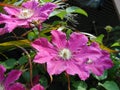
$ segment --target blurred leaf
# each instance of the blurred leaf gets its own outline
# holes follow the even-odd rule
[[[29,32],[27,38],[28,36],[28,39],[32,41],[33,40],[37,37],[36,36],[34,32]]]
[[[120,46],[120,42],[115,42],[115,43],[111,45],[111,47]]]
[[[72,85],[75,89],[76,90],[87,90],[87,84],[83,81],[75,81]]]
[[[95,88],[91,88],[88,90],[98,90]]]
[[[66,8],[66,10],[67,14],[72,13],[77,13],[87,16],[89,15],[86,13],[87,12],[82,9],[78,7],[74,6]]]
[[[45,87],[49,86],[48,85],[48,82],[47,77],[43,76],[41,76],[39,81],[41,82],[39,83]]]
[[[101,45],[103,42],[104,35],[102,34],[100,35],[96,38],[96,42],[100,43]]]
[[[1,64],[4,65],[6,69],[10,69],[14,68],[15,64],[16,66],[17,61],[14,59],[9,59],[7,60]]]
[[[117,84],[115,83],[117,82],[111,81],[105,81],[105,83],[101,84],[103,83],[99,83],[97,84],[103,87],[107,90],[120,90]]]
[[[19,58],[18,62],[21,66],[22,65],[24,64],[28,61],[26,56],[23,56]]]
[[[40,0],[41,3],[52,2],[54,0]]]
[[[26,82],[30,82],[30,73],[31,72],[27,71],[22,74],[22,75],[24,79]]]
[[[98,76],[94,75],[94,77],[98,80],[103,80],[107,78],[108,74],[107,69],[103,74],[102,76]]]
[[[12,49],[18,48],[15,46],[30,47],[30,41],[26,39],[25,40],[9,41],[9,42],[0,43],[0,52],[4,52],[4,51],[7,51]],[[16,46],[15,45],[16,45]]]

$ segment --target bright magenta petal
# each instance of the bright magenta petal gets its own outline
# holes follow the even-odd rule
[[[53,60],[52,60],[48,62],[47,63],[47,70],[50,75],[59,74],[66,70],[67,67],[65,61],[60,60],[62,61],[58,60],[59,61]]]
[[[6,70],[6,68],[4,66],[0,65],[0,83],[4,81],[3,80],[5,79],[4,73]]]
[[[25,90],[25,87],[20,83],[16,83],[12,85],[11,85],[6,89],[8,90]]]
[[[46,62],[51,60],[53,58],[49,53],[45,51],[42,51],[38,53],[37,54],[34,59],[34,62],[36,63],[43,64],[41,63],[46,63]]]
[[[85,35],[78,33],[75,32],[71,34],[69,40],[68,39],[69,47],[70,49],[74,51],[77,51],[75,50],[83,47],[81,46],[84,46],[85,44],[85,47],[88,41],[88,39]]]
[[[13,83],[17,80],[18,80],[20,76],[22,73],[21,71],[17,70],[13,70],[10,72],[9,73],[5,80],[4,85],[6,87],[7,87],[12,83]]]
[[[12,7],[4,7],[4,10],[10,15],[17,16],[19,14],[20,10],[20,9]]]
[[[56,31],[58,30],[54,30],[50,33],[52,33],[52,42],[58,49],[62,49],[66,47],[67,40],[66,39],[66,34],[62,32]]]
[[[51,53],[55,52],[53,45],[51,43],[50,44],[46,38],[38,38],[40,39],[36,39],[32,44],[32,45],[36,50],[41,51],[42,50],[43,51],[44,50],[48,52],[53,52]]]
[[[36,9],[36,6],[37,8],[39,4],[40,3],[35,0],[31,0],[29,1],[28,1],[22,4],[22,7],[29,9]]]
[[[44,87],[39,84],[38,84],[34,86],[33,87],[31,90],[45,90]]]

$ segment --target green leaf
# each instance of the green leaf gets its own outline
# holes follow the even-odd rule
[[[48,83],[47,78],[45,76],[41,76],[40,80],[39,80],[42,86],[43,85],[45,87],[47,87]]]
[[[30,82],[30,73],[31,72],[27,71],[22,74],[22,75],[24,79],[26,82]]]
[[[52,2],[54,0],[40,0],[41,3]]]
[[[28,36],[27,36],[30,41],[31,39],[31,41],[35,39],[36,37],[35,33],[33,32],[28,33]]]
[[[113,47],[120,46],[120,42],[115,42],[115,43],[110,46]]]
[[[0,43],[0,52],[2,52],[17,48],[16,46],[21,46],[21,47],[30,47],[30,42],[26,38],[25,40],[9,41],[9,42]],[[15,46],[16,45],[16,46]]]
[[[75,81],[72,85],[75,89],[76,90],[87,90],[87,84],[83,81]]]
[[[88,90],[98,90],[95,88],[91,88]]]
[[[4,65],[6,69],[10,69],[14,68],[15,64],[16,66],[17,61],[14,59],[9,59],[7,60],[1,64]]]
[[[18,62],[21,66],[22,65],[24,64],[28,61],[26,56],[23,56],[19,58]]]
[[[105,83],[101,84],[103,83],[99,83],[97,84],[103,87],[107,90],[120,90],[117,84],[115,83],[117,82],[111,81],[105,81]]]
[[[104,35],[102,34],[100,35],[96,38],[96,42],[100,43],[100,44],[104,43],[101,41],[103,41]]]
[[[69,14],[70,13],[77,13],[87,16],[89,15],[86,13],[87,12],[82,9],[78,7],[74,6],[66,8],[66,12]]]
[[[107,78],[108,74],[107,69],[103,74],[102,76],[98,76],[94,75],[94,77],[98,80],[103,80]]]

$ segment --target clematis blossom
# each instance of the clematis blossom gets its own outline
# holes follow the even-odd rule
[[[0,24],[4,24],[6,25],[2,28],[0,28],[0,35],[7,33],[9,33],[13,31],[16,27],[21,27],[28,28],[36,26],[40,28],[41,27],[41,23],[45,21],[47,19],[48,19],[49,14],[56,8],[56,5],[52,3],[49,3],[51,2],[44,4],[42,7],[37,0],[29,0],[31,1],[24,2],[21,7],[4,7],[4,9],[7,14],[4,14],[0,13]]]
[[[73,75],[77,74],[80,78],[81,80],[85,80],[89,77],[90,73],[90,70],[93,68],[89,69],[88,70],[88,65],[87,63],[89,62],[88,59],[99,61],[100,58],[102,58],[103,53],[97,46],[96,48],[92,46],[88,46],[87,44],[88,42],[88,38],[83,34],[78,33],[74,32],[73,32],[67,40],[66,35],[66,34],[60,31],[54,30],[50,33],[52,33],[52,39],[51,43],[45,38],[40,38],[36,40],[32,43],[32,46],[38,51],[34,59],[34,62],[40,64],[47,63],[47,70],[50,75],[59,74],[65,71],[67,73],[71,75]],[[112,67],[111,60],[109,60],[107,61],[111,63],[107,63],[109,64],[105,63],[101,65],[103,72],[104,70],[109,68]],[[104,57],[106,57],[110,59],[109,57],[105,55]],[[96,62],[96,65],[100,63]],[[102,68],[105,67],[107,68]],[[102,73],[101,71],[100,73]],[[104,62],[104,59],[103,60]],[[94,65],[93,66],[94,68]]]
[[[33,86],[31,90],[45,90],[44,87],[39,84],[35,84],[37,85]]]
[[[14,82],[19,79],[19,78],[22,73],[21,71],[17,70],[12,70],[11,73],[10,71],[6,77],[4,74],[6,70],[6,68],[4,66],[0,65],[0,90],[25,90],[24,86],[20,83],[18,82]]]

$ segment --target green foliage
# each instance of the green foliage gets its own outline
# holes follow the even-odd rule
[[[116,82],[112,81],[106,81],[102,84],[103,83],[99,83],[97,84],[103,87],[107,90],[120,90]]]
[[[1,64],[7,69],[13,69],[17,63],[17,61],[13,58],[14,59],[9,59],[2,63]]]

